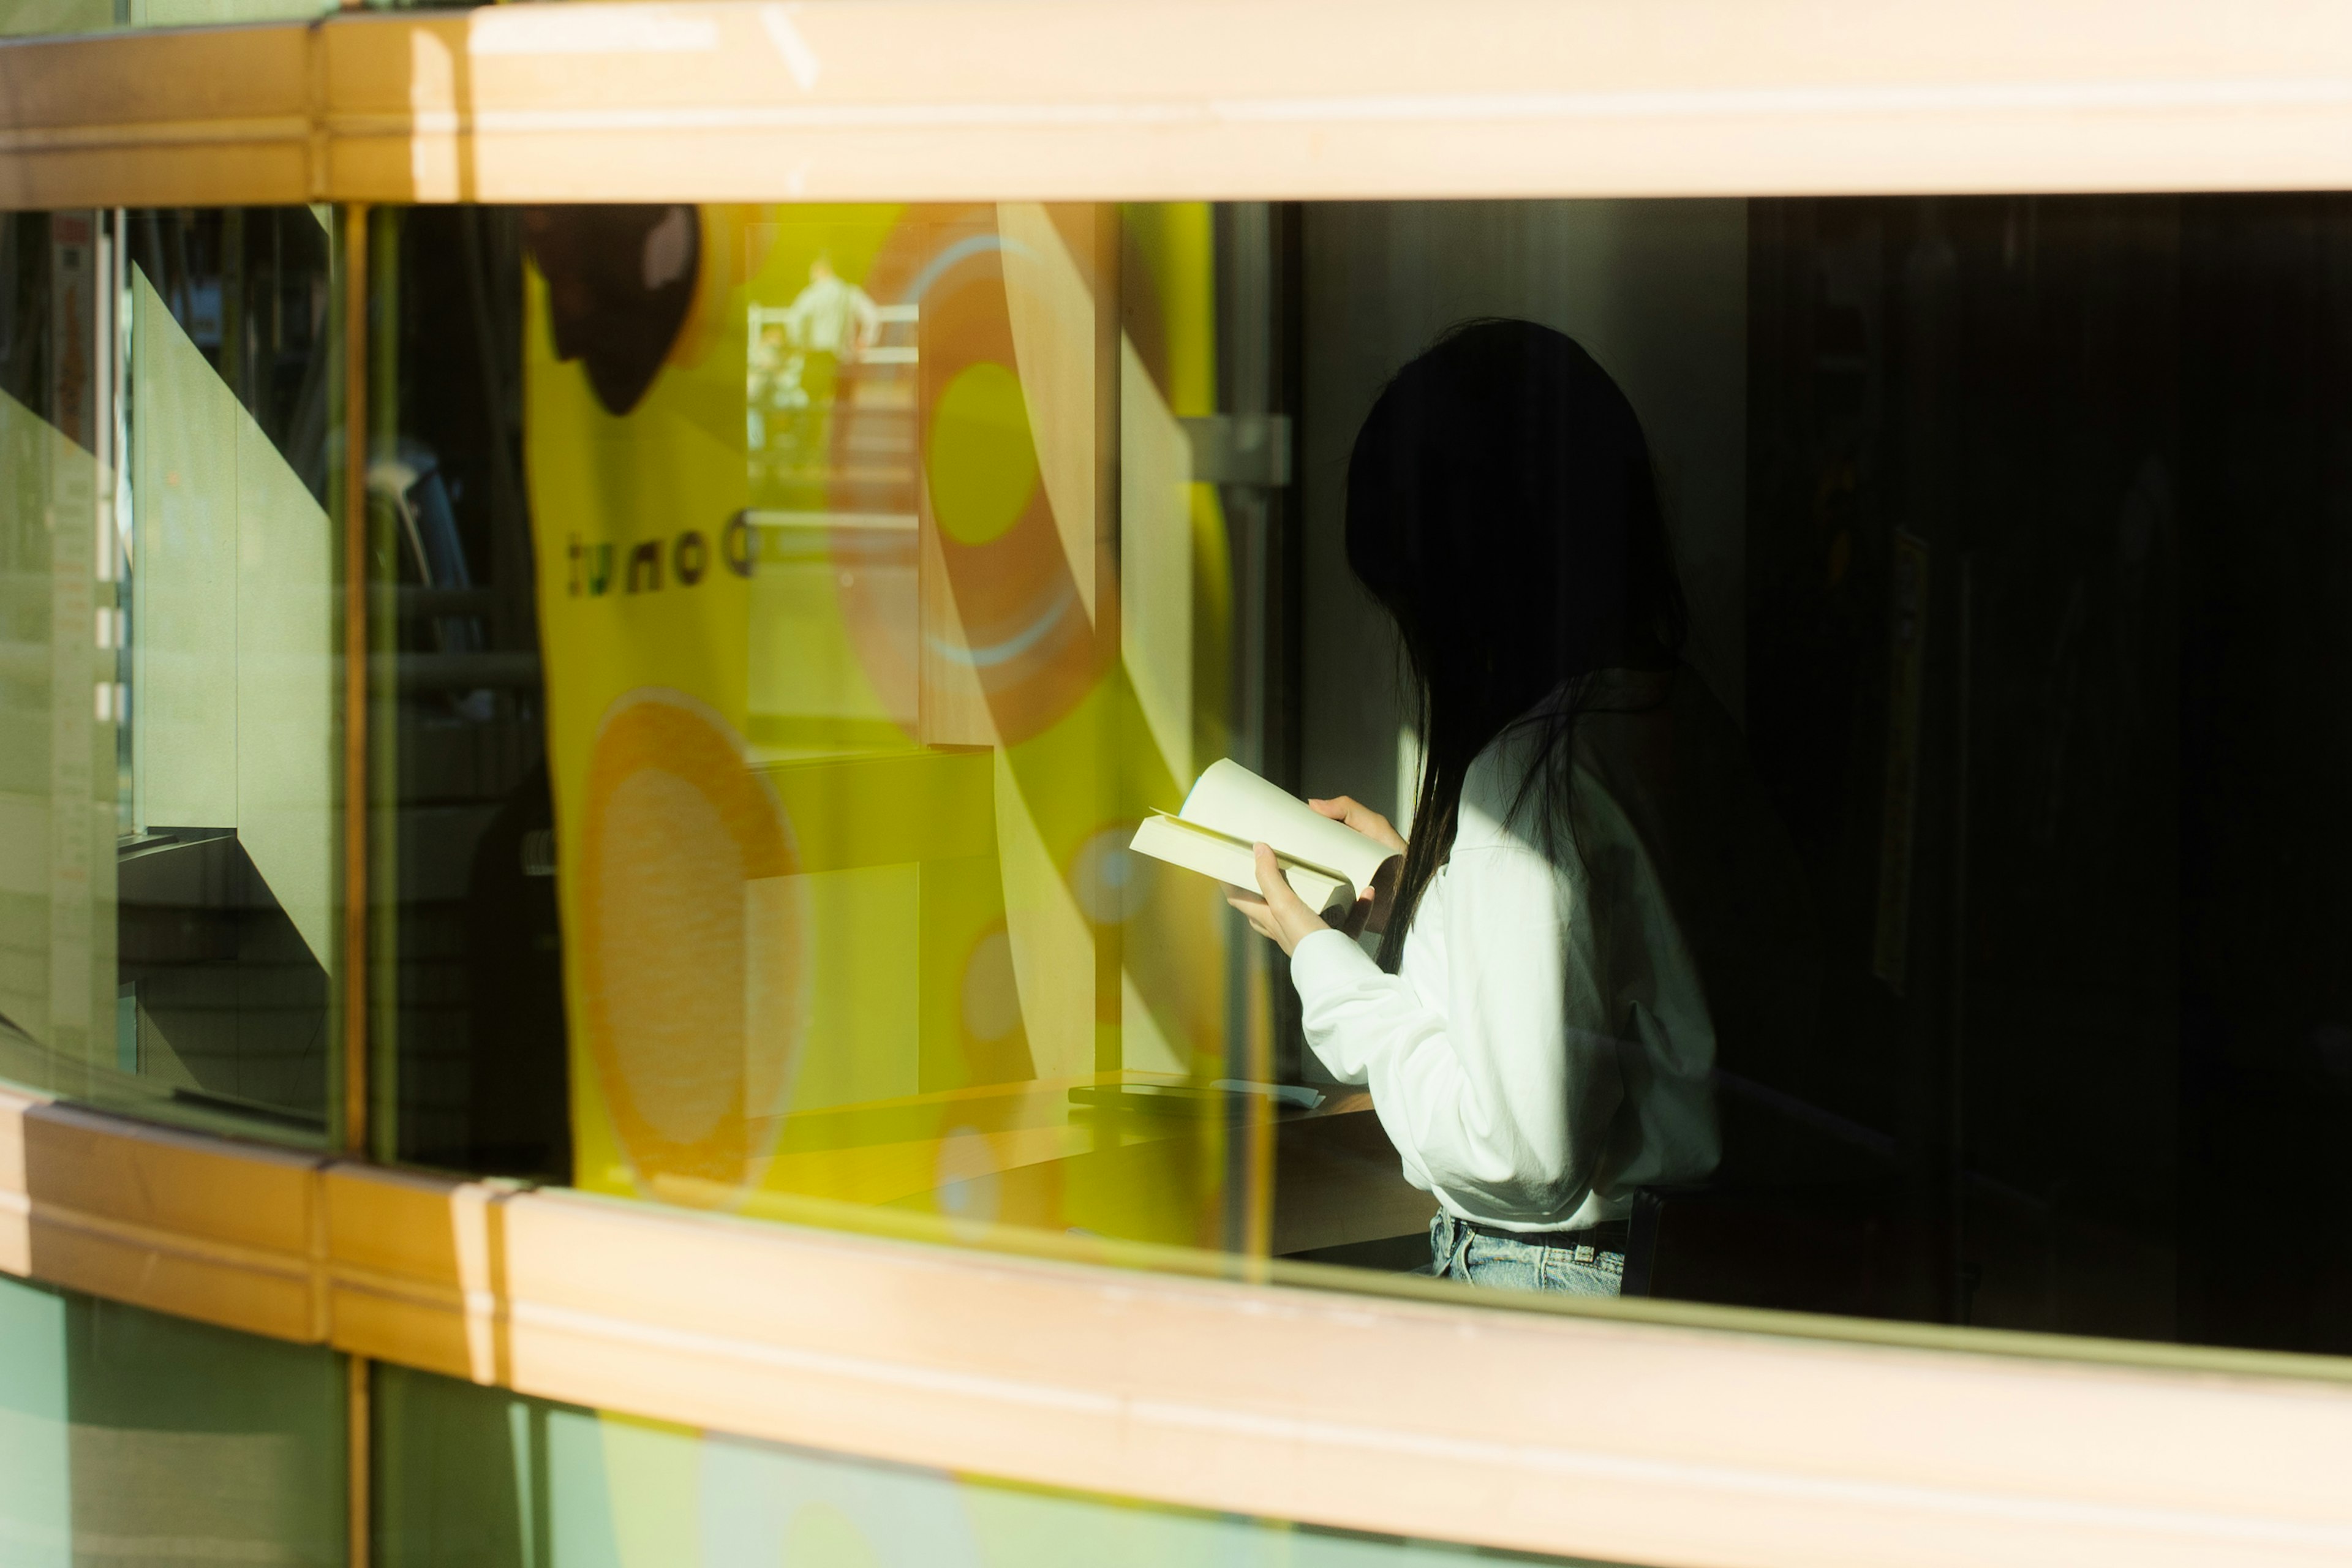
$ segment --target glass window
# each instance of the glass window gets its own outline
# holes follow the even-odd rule
[[[0,1073],[19,1083],[215,1129],[311,1143],[325,1138],[336,1062],[329,1018],[340,946],[337,537],[327,510],[340,459],[332,235],[323,208],[10,215],[0,220],[0,439],[7,450],[0,501],[7,666],[0,694],[0,807],[10,818],[0,837]]]
[[[375,1002],[393,1063],[378,1123],[385,1154],[664,1203],[1130,1258],[1139,1243],[1537,1287],[2210,1343],[2338,1350],[2352,1242],[2335,1136],[2352,1092],[2333,901],[2337,446],[2347,205],[2317,195],[1470,203],[389,209],[374,215],[373,524],[396,683],[377,720],[381,877],[397,912]],[[1240,911],[1186,858],[1254,882],[1201,828],[1285,840],[1301,899]],[[1245,809],[1227,761],[1296,796],[1351,797],[1379,856]],[[1387,936],[1321,929],[1365,885]]]
[[[332,14],[338,7],[331,0],[6,0],[0,4],[0,37],[92,33],[135,27],[174,27],[310,18]]]
[[[1424,1542],[1341,1533],[1271,1521],[1213,1515],[847,1458],[539,1400],[388,1365],[374,1369],[377,1457],[376,1552],[384,1568],[604,1568],[647,1562],[719,1568],[779,1562],[900,1568],[969,1568],[999,1563],[1041,1568],[1124,1563],[1352,1568],[1465,1563],[1496,1558],[1551,1563],[1567,1561]]]
[[[62,1568],[92,1562],[200,1562],[289,1564],[318,1568],[345,1563],[345,1373],[341,1359],[324,1349],[288,1345],[0,1276],[0,1557],[26,1568]]]
[[[954,1222],[1264,1252],[1274,1121],[1328,1102],[1277,1045],[1266,952],[1242,939],[1213,881],[1151,875],[1126,849],[1143,800],[1174,808],[1201,762],[1235,752],[1264,764],[1288,742],[1268,704],[1288,435],[1272,314],[1278,251],[1267,212],[1010,207],[424,209],[377,214],[376,323],[398,387],[371,471],[383,569],[397,575],[399,695],[378,749],[394,801],[400,953],[383,981],[400,1060],[383,1143],[406,1159],[571,1180],[598,1191],[755,1213],[797,1198],[900,1207]],[[1255,300],[1220,317],[1220,289]]]

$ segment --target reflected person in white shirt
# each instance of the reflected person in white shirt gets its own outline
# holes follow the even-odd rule
[[[782,316],[792,346],[803,350],[834,354],[845,362],[855,360],[874,342],[880,323],[877,307],[863,289],[840,278],[827,255],[821,254],[811,262],[808,284],[795,296]]]
[[[1709,1077],[1717,1040],[1689,917],[1730,816],[1693,805],[1745,759],[1730,721],[1680,658],[1687,622],[1645,440],[1632,405],[1604,371],[1570,337],[1527,321],[1485,321],[1459,326],[1396,375],[1365,420],[1348,467],[1346,534],[1350,568],[1395,620],[1414,678],[1426,758],[1408,842],[1384,818],[1344,796],[1314,806],[1394,847],[1393,884],[1369,894],[1338,930],[1298,899],[1260,845],[1257,893],[1233,890],[1232,902],[1289,954],[1309,1047],[1340,1080],[1365,1084],[1410,1181],[1436,1196],[1432,1271],[1478,1285],[1617,1295],[1635,1190],[1698,1181],[1717,1166],[1720,1148]],[[1377,962],[1352,940],[1364,928],[1382,934]]]

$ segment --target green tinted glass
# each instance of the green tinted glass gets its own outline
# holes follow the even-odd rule
[[[1495,1558],[1561,1563],[1441,1543],[1344,1535],[1268,1521],[1201,1514],[1092,1496],[1004,1486],[976,1478],[861,1461],[559,1405],[387,1366],[375,1373],[379,1481],[376,1552],[385,1568],[740,1568],[781,1563],[797,1568],[1064,1568],[1115,1563],[1166,1568],[1386,1568],[1391,1564],[1452,1564]]]
[[[324,1349],[287,1345],[0,1277],[0,1560],[34,1568],[105,1562],[206,1562],[329,1566],[345,1562],[345,1377],[341,1359]]]

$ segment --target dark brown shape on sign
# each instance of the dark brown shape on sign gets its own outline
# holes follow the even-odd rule
[[[682,205],[601,205],[530,207],[522,211],[523,236],[532,258],[548,281],[551,333],[558,360],[581,362],[600,405],[615,416],[625,415],[644,397],[679,336],[691,308],[700,267],[701,225],[695,208]]]

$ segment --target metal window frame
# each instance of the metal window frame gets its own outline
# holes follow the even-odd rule
[[[1471,1305],[1448,1289],[1259,1262],[1003,1234],[969,1247],[925,1223],[810,1203],[793,1223],[756,1223],[404,1172],[170,1131],[0,1089],[0,1270],[287,1340],[329,1344],[353,1356],[353,1563],[366,1558],[364,1360],[377,1357],[541,1395],[838,1451],[1175,1504],[1533,1551],[1686,1564],[2292,1563],[2352,1555],[2352,1363],[1639,1303]],[[1382,0],[815,0],[506,8],[0,44],[0,205],[25,207],[446,201],[1545,196],[2352,188],[2352,12],[2273,0],[1882,5],[1856,0],[1461,0],[1443,12]],[[352,1082],[364,1084],[364,1009],[353,1009]],[[346,418],[364,428],[356,342]]]

